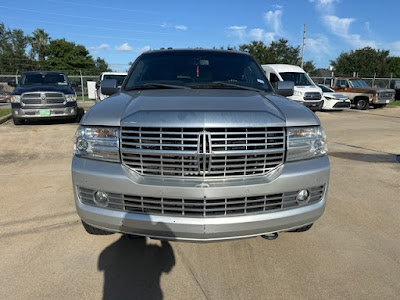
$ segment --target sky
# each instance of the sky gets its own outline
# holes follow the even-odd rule
[[[328,68],[331,60],[335,59],[343,52],[368,46],[378,49],[390,50],[390,56],[400,56],[400,33],[397,20],[400,9],[400,0],[278,0],[216,1],[204,0],[200,1],[164,0],[141,1],[77,0],[40,0],[32,1],[20,0],[16,1],[0,0],[0,22],[11,28],[21,28],[27,35],[39,28],[45,29],[52,39],[62,38],[85,46],[94,58],[103,57],[114,71],[125,71],[128,67],[128,63],[133,61],[144,51],[162,48],[191,48],[200,47],[204,48],[236,46],[256,39],[268,44],[272,41],[282,38],[287,39],[292,46],[301,46],[303,35],[303,25],[306,24],[305,60],[312,60],[318,68]]]

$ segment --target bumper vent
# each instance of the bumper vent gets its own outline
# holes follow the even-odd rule
[[[209,199],[189,199],[165,197],[166,198],[156,197],[149,197],[136,195],[108,194],[109,198],[109,202],[107,208],[128,212],[152,215],[190,216],[197,217],[213,217],[239,215],[243,215],[283,210],[289,208],[294,208],[319,202],[323,197],[325,189],[323,185],[307,189],[310,191],[310,197],[307,203],[303,204],[298,204],[296,198],[298,191],[255,196]],[[95,206],[94,199],[95,190],[78,187],[78,195],[81,202],[85,204]]]

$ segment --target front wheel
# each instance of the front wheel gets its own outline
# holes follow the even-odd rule
[[[313,223],[302,227],[287,231],[290,232],[305,232],[309,230],[313,225]]]
[[[82,224],[87,233],[88,233],[92,235],[110,235],[114,233],[112,232],[111,232],[99,229],[92,226],[88,224],[83,221],[82,220]]]
[[[16,126],[24,124],[24,120],[17,118],[13,117],[13,122],[15,126],[16,124]]]
[[[369,108],[369,103],[367,99],[360,99],[358,100],[357,100],[356,104],[356,108],[359,110],[365,110]]]
[[[384,108],[386,105],[387,104],[374,104],[374,108]]]

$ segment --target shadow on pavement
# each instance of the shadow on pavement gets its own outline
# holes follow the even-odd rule
[[[396,155],[388,154],[366,154],[362,153],[340,152],[329,152],[329,157],[334,157],[351,160],[369,162],[391,163],[395,163],[397,161],[396,159]]]
[[[147,244],[147,238],[140,238],[134,239],[122,234],[121,238],[103,250],[98,261],[98,269],[104,272],[104,282],[103,299],[162,299],[163,295],[160,285],[160,278],[162,274],[170,272],[175,264],[175,256],[170,243],[166,241],[162,241],[160,246],[152,244]]]

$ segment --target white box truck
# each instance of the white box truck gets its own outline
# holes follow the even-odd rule
[[[294,92],[293,96],[286,97],[295,101],[303,104],[313,110],[321,110],[323,105],[323,98],[321,89],[317,86],[304,70],[298,66],[285,64],[268,64],[262,65],[267,77],[275,88],[276,86],[276,82],[281,81],[290,81],[294,82]]]

